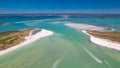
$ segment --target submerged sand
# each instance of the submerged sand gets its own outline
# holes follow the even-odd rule
[[[68,24],[64,24],[67,26],[78,29],[91,30],[104,30],[106,28],[104,27],[98,26],[87,24],[80,23],[82,24],[74,23],[66,23]]]

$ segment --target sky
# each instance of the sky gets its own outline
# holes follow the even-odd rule
[[[3,13],[13,13],[11,14],[16,13],[14,14],[18,13],[16,14],[23,13],[102,13],[103,15],[103,13],[107,14],[105,13],[111,14],[109,13],[114,14],[120,14],[120,0],[0,0],[0,11],[1,15]]]

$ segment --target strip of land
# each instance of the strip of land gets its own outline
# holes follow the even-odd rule
[[[0,56],[5,54],[6,53],[7,53],[21,47],[31,43],[41,38],[52,35],[53,33],[54,32],[43,29],[35,28],[37,29],[26,29],[18,31],[12,31],[0,33]]]
[[[84,33],[90,36],[90,41],[98,45],[99,45],[110,48],[118,50],[120,50],[120,32],[103,32],[97,31],[93,31],[85,30],[87,31],[83,30]]]
[[[99,45],[110,48],[118,50],[120,50],[120,32],[116,32],[115,29],[111,28],[104,27],[98,26],[87,24],[82,24],[72,23],[68,23],[64,25],[74,28],[79,29],[80,29],[86,34],[89,36],[90,36],[90,40],[91,42],[96,44]]]
[[[66,23],[68,24],[63,24],[65,25],[73,28],[86,30],[114,30],[116,29],[104,27],[92,25],[90,24],[78,23]]]
[[[86,29],[93,30],[104,30],[104,28],[102,27],[100,27],[88,24],[85,24],[81,23],[83,24],[75,23],[66,23],[68,24],[64,24],[67,26],[78,29],[83,29],[88,30]]]

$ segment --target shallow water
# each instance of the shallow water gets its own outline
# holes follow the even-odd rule
[[[62,19],[59,20],[54,17],[50,17],[55,19],[38,23],[38,22],[29,23],[23,22],[25,23],[15,23],[15,21],[11,22],[7,25],[5,26],[0,26],[1,32],[10,30],[14,30],[26,28],[42,28],[50,30],[54,32],[54,35],[40,39],[31,44],[27,45],[9,53],[2,56],[0,56],[0,68],[40,68],[97,68],[119,68],[120,66],[120,52],[118,51],[93,44],[89,41],[89,37],[83,33],[82,34],[81,30],[77,30],[63,25],[65,23],[71,22],[76,23],[87,23],[104,26],[110,27],[114,27],[117,29],[119,29],[120,27],[117,26],[119,26],[120,18],[106,18],[102,19],[98,17],[94,18],[86,17],[70,17],[67,19]],[[45,18],[44,16],[44,20],[50,18]],[[20,18],[18,19],[22,21],[24,21],[20,19]],[[15,19],[17,18],[13,18],[13,20]],[[33,18],[29,19],[32,20],[32,19]],[[9,20],[7,21],[9,22]],[[25,21],[25,18],[24,19]],[[34,19],[35,21],[35,18]],[[105,24],[107,25],[104,25]]]

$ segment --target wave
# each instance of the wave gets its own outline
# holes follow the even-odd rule
[[[81,46],[89,56],[91,56],[95,61],[99,63],[104,63],[99,59],[97,57],[84,47],[82,46]]]
[[[54,63],[51,68],[58,68],[56,67],[60,64],[63,59],[63,57],[60,58],[54,62]]]
[[[111,68],[113,67],[109,64],[107,60],[104,60],[105,63]]]

